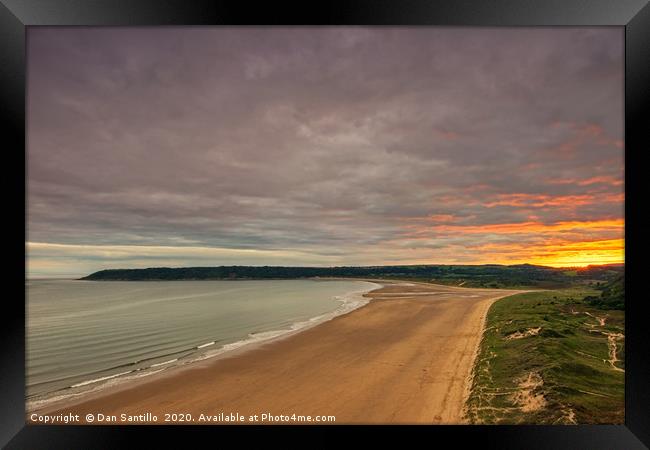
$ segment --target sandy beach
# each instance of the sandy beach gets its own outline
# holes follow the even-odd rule
[[[494,300],[523,291],[461,288],[419,283],[381,282],[383,287],[367,294],[372,300],[363,307],[291,336],[219,358],[168,371],[108,389],[73,402],[52,405],[35,413],[52,415],[79,414],[83,423],[87,414],[115,415],[123,425],[120,415],[139,416],[139,422],[165,424],[165,414],[190,414],[192,424],[232,423],[219,413],[260,417],[259,423],[281,423],[260,418],[262,414],[272,415],[335,416],[335,424],[463,424],[462,410],[469,388],[471,373],[488,309]]]

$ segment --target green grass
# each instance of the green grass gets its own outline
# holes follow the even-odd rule
[[[609,361],[610,357],[607,333],[624,333],[624,312],[619,310],[605,311],[589,306],[582,298],[599,292],[583,287],[560,290],[534,292],[507,297],[494,303],[488,313],[486,329],[474,370],[473,384],[467,404],[467,417],[471,423],[504,424],[519,424],[600,423],[619,424],[624,422],[624,372],[613,368]],[[515,395],[526,391],[541,401],[540,405],[524,411],[522,400]],[[521,382],[532,373],[539,384],[522,390]],[[506,338],[518,332],[522,333],[539,327],[538,334],[516,339]],[[617,341],[617,358],[624,360],[624,338]],[[606,319],[602,327],[596,318],[587,314]],[[620,361],[615,364],[617,368],[624,369],[624,363]]]

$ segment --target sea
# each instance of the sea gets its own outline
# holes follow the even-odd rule
[[[253,343],[262,342],[312,326],[358,308],[369,301],[362,295],[381,286],[374,283],[362,281],[326,280],[128,281],[58,280],[26,280],[26,401],[28,410],[44,406],[48,403],[82,395],[134,379],[152,375],[173,367],[211,358]]]

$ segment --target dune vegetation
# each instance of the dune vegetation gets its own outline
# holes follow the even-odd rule
[[[465,417],[470,423],[487,424],[619,424],[624,422],[624,380],[625,360],[624,312],[619,309],[603,309],[589,299],[601,298],[598,291],[593,288],[575,287],[567,289],[531,292],[508,297],[495,302],[488,313],[485,331],[473,372],[471,392],[466,405]]]

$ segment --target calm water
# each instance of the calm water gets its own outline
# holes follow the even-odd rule
[[[130,378],[144,376],[174,366],[217,355],[250,342],[263,340],[322,321],[360,306],[366,302],[361,294],[380,286],[367,282],[353,281],[278,280],[258,281],[102,282],[67,280],[31,280],[26,283],[27,302],[26,353],[28,402],[32,407],[62,396],[76,395]]]

